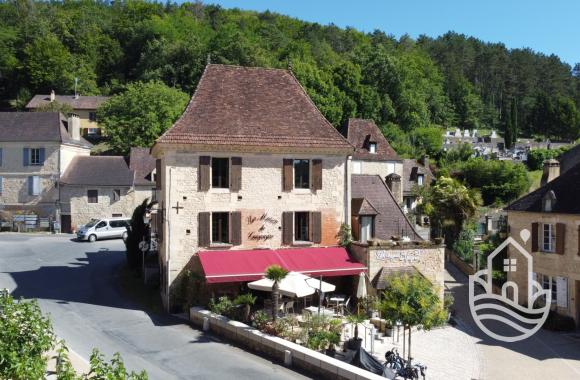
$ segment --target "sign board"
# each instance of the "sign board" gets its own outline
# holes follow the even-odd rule
[[[420,250],[403,250],[399,251],[383,250],[375,250],[374,252],[376,260],[392,262],[412,263],[416,263],[421,261],[421,254]]]

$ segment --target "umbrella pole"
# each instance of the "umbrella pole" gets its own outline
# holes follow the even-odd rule
[[[318,312],[318,316],[320,317],[321,310],[322,296],[322,276],[320,276],[319,289],[319,295]]]

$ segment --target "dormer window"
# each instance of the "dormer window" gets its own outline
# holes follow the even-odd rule
[[[417,178],[417,182],[418,186],[423,186],[424,184],[424,175],[422,174],[418,174]]]
[[[552,212],[554,208],[556,201],[555,193],[552,191],[548,191],[550,192],[546,193],[543,199],[543,211],[546,212]]]
[[[369,152],[375,154],[376,152],[376,142],[370,142],[369,145]]]

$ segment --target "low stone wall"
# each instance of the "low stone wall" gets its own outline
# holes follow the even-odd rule
[[[445,253],[448,259],[462,272],[466,275],[473,275],[475,272],[474,268],[470,265],[465,262],[455,254],[452,250],[448,249],[447,248]]]
[[[231,320],[225,317],[194,306],[190,311],[190,321],[202,328],[206,317],[209,322],[209,330],[214,333],[246,347],[258,353],[264,354],[277,361],[284,362],[287,352],[291,353],[293,367],[306,371],[317,376],[317,378],[347,380],[384,380],[384,378],[359,368],[281,338],[266,334],[241,322]]]

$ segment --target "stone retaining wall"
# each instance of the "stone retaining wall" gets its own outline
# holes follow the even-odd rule
[[[345,380],[384,380],[385,378],[307,348],[278,337],[263,333],[258,330],[238,321],[231,320],[225,317],[194,306],[190,311],[190,319],[196,326],[203,327],[205,317],[208,319],[210,331],[225,338],[244,346],[258,353],[263,354],[278,361],[283,362],[287,351],[291,352],[292,360],[292,366],[299,369],[315,375],[317,378]]]

